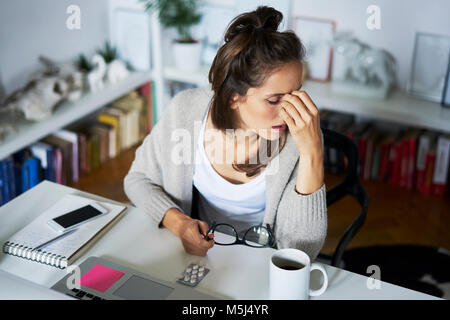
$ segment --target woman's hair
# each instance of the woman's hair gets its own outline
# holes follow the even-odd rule
[[[228,26],[224,38],[225,43],[218,50],[209,72],[209,81],[214,92],[211,108],[212,121],[215,127],[220,130],[233,129],[238,122],[234,111],[231,107],[232,97],[236,94],[242,97],[246,95],[249,88],[260,87],[273,71],[286,64],[295,61],[301,62],[305,54],[305,48],[293,31],[280,32],[276,31],[283,18],[282,13],[271,7],[260,6],[254,11],[243,13],[234,18]],[[271,141],[261,138],[261,146],[267,146],[269,161],[261,162],[259,158],[251,163],[239,164],[233,163],[233,168],[238,171],[246,172],[247,178],[255,175],[268,164],[271,158],[277,154],[270,154],[272,149]],[[282,135],[278,141],[281,151],[286,141],[286,135]]]

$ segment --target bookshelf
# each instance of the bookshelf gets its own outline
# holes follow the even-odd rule
[[[95,93],[89,92],[85,93],[81,98],[73,102],[66,101],[57,106],[51,117],[39,122],[33,122],[24,120],[16,124],[17,131],[8,133],[0,143],[0,160],[4,158],[59,129],[60,129],[94,112],[107,104],[138,87],[152,80],[152,74],[149,72],[133,72],[127,78],[116,84],[105,84],[103,89]]]

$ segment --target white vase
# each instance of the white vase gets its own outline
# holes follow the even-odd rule
[[[194,71],[198,69],[200,65],[201,57],[201,49],[202,47],[201,42],[189,43],[183,43],[174,41],[173,46],[173,50],[175,65],[178,69],[186,71]]]

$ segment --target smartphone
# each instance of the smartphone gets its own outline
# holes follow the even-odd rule
[[[65,232],[70,230],[76,228],[82,224],[92,220],[107,213],[109,211],[97,203],[90,204],[62,215],[54,218],[48,222],[48,225],[58,232]]]

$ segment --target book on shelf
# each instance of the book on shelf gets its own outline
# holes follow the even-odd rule
[[[101,164],[108,160],[109,158],[109,141],[110,131],[109,126],[107,126],[101,123],[96,123],[98,124],[94,124],[89,127],[89,131],[93,134],[94,134],[98,135],[99,139],[99,163]]]
[[[0,161],[0,196],[1,200],[0,204],[6,203],[15,197],[17,192],[16,187],[16,179],[14,170],[14,166],[12,156]]]
[[[127,141],[126,148],[136,144],[139,141],[145,137],[147,130],[147,108],[145,104],[145,98],[140,96],[137,91],[133,91],[128,94],[115,101],[111,104],[112,107],[119,108],[123,111],[128,115],[127,120]]]
[[[89,126],[87,129],[86,127],[87,137],[87,156],[89,172],[90,172],[96,169],[100,166],[100,137],[97,132],[93,131]]]
[[[428,194],[427,195],[431,194],[431,189],[433,180],[433,176],[436,158],[436,150],[437,140],[431,140],[430,146],[425,158],[425,175],[424,182],[420,187],[419,191],[424,194]]]
[[[388,181],[392,173],[392,169],[394,160],[393,155],[394,157],[394,152],[391,151],[395,146],[395,142],[398,136],[398,132],[394,132],[390,131],[392,132],[387,132],[378,145],[379,147],[378,173],[377,176],[378,181]]]
[[[442,135],[438,137],[436,151],[436,157],[432,183],[432,194],[439,196],[445,196],[448,180],[449,167],[450,157],[450,135]]]
[[[119,152],[120,152],[126,149],[125,148],[127,141],[127,124],[128,122],[126,118],[127,117],[126,113],[122,110],[118,108],[111,107],[107,107],[104,111],[106,113],[117,117],[119,125]]]
[[[54,154],[53,147],[50,145],[40,141],[39,141],[30,146],[31,154],[32,152],[33,156],[39,159],[41,164],[42,175],[45,180],[56,182],[56,175],[54,171]]]
[[[401,187],[405,187],[412,191],[414,186],[415,174],[415,164],[416,146],[418,138],[420,134],[420,130],[416,129],[411,129],[406,132],[402,138],[401,145],[401,164],[400,171],[399,184]]]
[[[60,163],[61,165],[61,182],[58,181],[58,183],[65,184],[70,184],[72,181],[72,158],[73,160],[72,151],[72,142],[58,137],[52,134],[42,139],[43,142],[53,146],[55,149],[59,149],[62,155],[62,159],[61,163],[58,162],[58,170]]]
[[[79,162],[80,174],[84,174],[88,173],[87,154],[87,138],[85,133],[80,131],[77,131],[78,138],[79,144]]]
[[[432,145],[433,141],[435,141],[436,137],[435,133],[428,131],[424,131],[420,136],[418,140],[417,154],[416,159],[416,172],[415,189],[422,192],[425,184],[427,172],[426,167],[427,169],[427,155]]]
[[[362,170],[362,178],[366,179],[367,180],[371,178],[372,176],[372,171],[374,166],[375,168],[374,160],[375,156],[374,156],[376,145],[380,139],[382,135],[380,131],[375,128],[374,128],[368,132],[366,136],[366,152],[364,158],[364,162]]]
[[[39,183],[43,177],[43,173],[41,167],[41,163],[38,158],[34,157],[30,149],[26,148],[17,152],[11,157],[9,159],[9,165],[11,170],[10,172],[14,174],[9,178],[14,180],[9,181],[9,184],[15,185],[15,196],[16,196],[30,189]]]
[[[397,139],[392,145],[390,159],[392,163],[391,166],[392,167],[391,176],[389,180],[389,183],[393,185],[399,185],[400,183],[401,168],[402,158],[402,153],[403,149],[402,146],[401,139]],[[402,132],[400,135],[403,136]]]
[[[124,102],[119,103],[117,102],[113,102],[110,108],[114,110],[115,108],[121,111],[123,115],[123,121],[125,121],[125,127],[124,132],[121,132],[122,136],[121,143],[121,149],[127,149],[135,144],[139,141],[139,118],[140,110],[136,108],[127,100]]]
[[[120,122],[120,118],[118,115],[114,115],[107,112],[108,108],[104,108],[100,114],[98,116],[98,122],[110,125],[114,128],[115,136],[115,149],[110,149],[115,151],[111,158],[115,157],[120,151],[120,137],[121,131]]]
[[[76,183],[79,179],[79,144],[78,137],[77,133],[67,130],[62,129],[64,130],[59,130],[53,133],[56,136],[67,141],[70,141],[72,144],[72,158],[71,162],[72,162],[71,166],[72,170],[72,175],[71,180]]]
[[[108,133],[108,148],[107,146],[108,152],[108,156],[107,154],[108,159],[114,158],[116,155],[117,154],[116,149],[116,139],[115,141],[116,134],[116,130],[113,126],[103,123],[98,122],[97,126],[98,125],[101,126],[107,129]]]
[[[143,108],[143,115],[144,119],[141,118],[142,134],[141,132],[140,140],[143,140],[148,133],[150,133],[151,129],[153,125],[153,91],[152,93],[153,87],[153,82],[148,82],[141,86],[139,90],[140,95],[144,98],[144,102],[146,107]]]

